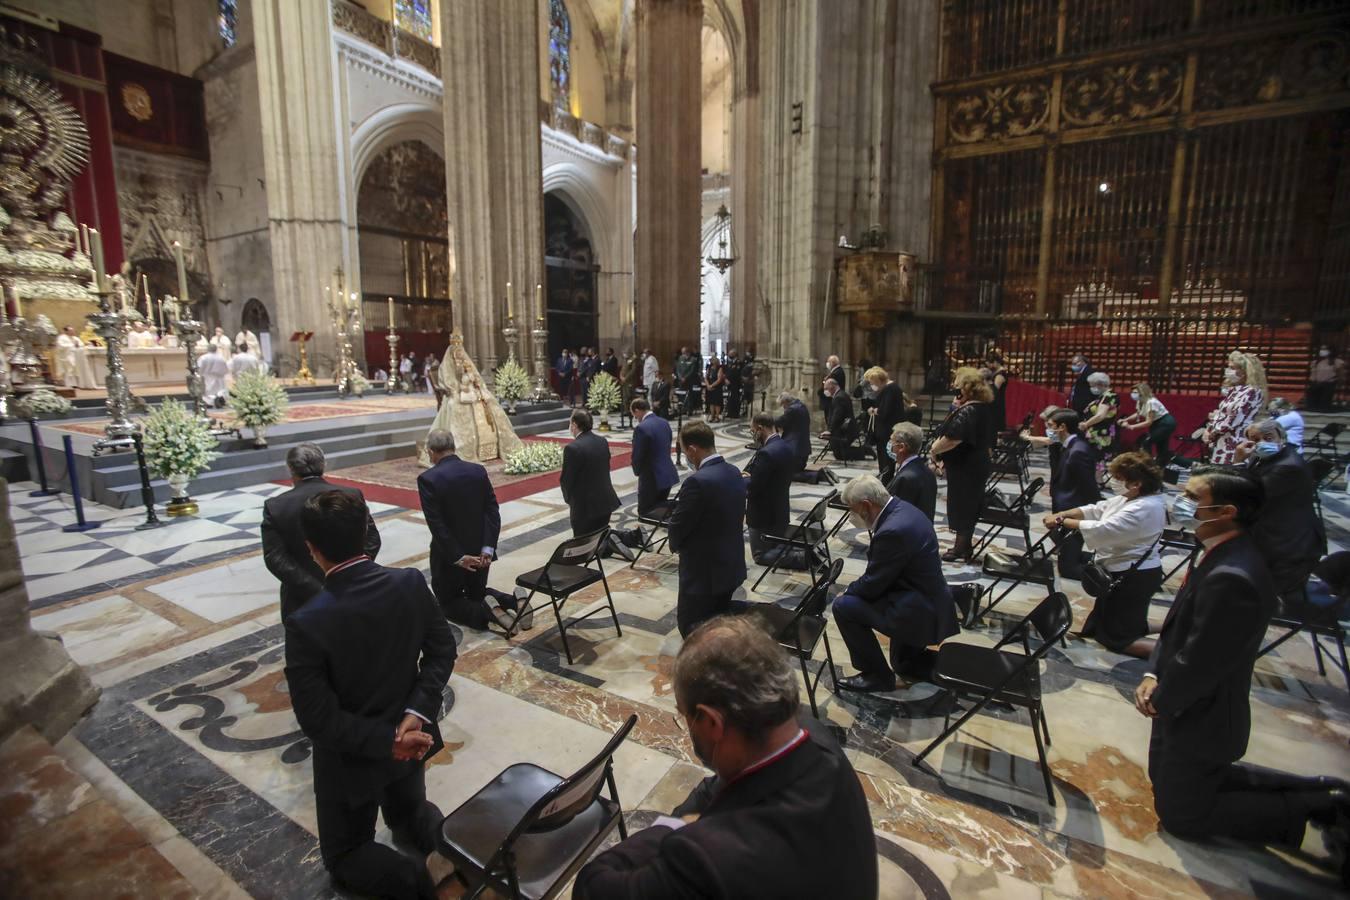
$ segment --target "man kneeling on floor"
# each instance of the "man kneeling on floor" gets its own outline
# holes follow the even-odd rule
[[[673,813],[594,858],[579,874],[572,893],[575,899],[696,897],[830,898],[872,900],[878,893],[877,851],[870,816],[856,773],[825,725],[808,717],[798,721],[799,693],[797,676],[781,647],[748,618],[722,616],[706,622],[689,635],[675,659],[673,681],[677,713],[687,729],[696,755],[715,775],[703,781]]]
[[[956,606],[944,577],[934,525],[915,506],[892,496],[877,477],[865,474],[850,481],[843,490],[842,501],[849,506],[852,523],[870,531],[867,570],[833,602],[834,619],[859,674],[839,680],[842,688],[866,692],[883,692],[895,689],[897,675],[920,681],[929,677],[936,653],[928,648],[959,632]],[[890,637],[891,661],[889,667],[874,633],[878,631]]]
[[[386,568],[373,563],[363,551],[368,519],[367,505],[358,493],[333,490],[313,495],[305,503],[300,522],[309,551],[324,574],[324,589],[285,621],[286,678],[292,707],[303,732],[313,745],[313,773],[320,851],[324,865],[340,885],[363,894],[394,898],[435,898],[435,891],[423,860],[435,847],[435,833],[443,815],[426,799],[423,762],[442,747],[438,725],[443,693],[457,655],[454,636],[419,570]],[[374,841],[378,810],[395,835],[416,847],[423,858],[410,857]]]

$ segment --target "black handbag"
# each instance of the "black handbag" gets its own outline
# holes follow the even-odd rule
[[[1113,573],[1106,569],[1103,564],[1093,561],[1083,566],[1080,582],[1087,594],[1096,599],[1101,599],[1109,595],[1124,578],[1138,569],[1144,560],[1148,558],[1161,539],[1161,534],[1138,559],[1125,572]]]

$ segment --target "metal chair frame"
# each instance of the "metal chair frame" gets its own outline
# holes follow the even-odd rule
[[[828,545],[829,533],[825,527],[824,522],[829,501],[837,496],[838,491],[832,491],[814,504],[812,508],[802,515],[801,519],[783,535],[763,534],[764,539],[772,544],[781,545],[770,563],[761,573],[750,590],[755,591],[766,576],[776,570],[784,555],[794,549],[800,549],[806,554],[811,548],[818,547],[823,550],[824,562],[828,564],[833,560]],[[819,526],[819,537],[811,538],[811,525]]]
[[[980,610],[978,597],[969,617],[969,624],[973,625],[990,612],[1018,585],[1024,583],[1041,584],[1047,588],[1047,596],[1053,595],[1056,576],[1052,560],[1054,549],[1046,549],[1047,542],[1052,542],[1054,533],[1065,529],[1050,529],[1018,558],[1024,565],[1025,571],[1021,576],[990,571],[988,555],[982,563],[982,573],[994,578],[983,595],[990,598],[988,605]],[[994,588],[1004,580],[1011,582],[1000,594],[994,597]],[[1048,575],[1035,571],[1036,566],[1043,566],[1048,569]]]
[[[650,525],[652,529],[643,536],[642,543],[629,565],[630,569],[634,567],[643,554],[647,552],[659,553],[661,548],[665,546],[669,539],[668,527],[670,518],[673,513],[677,497],[669,497],[662,506],[665,510],[664,515],[658,516],[639,514],[638,519],[640,532],[642,524]],[[664,529],[668,533],[657,542],[656,533]]]
[[[972,555],[977,555],[989,548],[995,538],[1010,526],[1022,530],[1026,547],[1031,547],[1030,526],[1030,509],[1037,495],[1044,486],[1044,479],[1037,477],[1026,484],[1018,494],[1012,498],[1012,503],[1008,504],[1002,492],[986,490],[986,499],[977,518],[977,523],[990,526],[973,546]],[[1003,508],[993,507],[988,501],[991,493],[1001,499],[1004,504]]]
[[[516,584],[529,589],[529,593],[519,604],[509,631],[513,634],[523,614],[545,607],[542,603],[532,607],[530,602],[537,592],[542,591],[546,593],[555,616],[569,665],[575,663],[567,637],[567,628],[604,611],[606,607],[598,607],[590,612],[565,622],[561,613],[562,604],[574,593],[594,584],[594,580],[569,590],[556,590],[550,572],[554,565],[566,565],[587,569],[596,573],[604,587],[608,609],[619,637],[623,635],[600,556],[600,549],[607,545],[610,529],[606,527],[587,535],[573,537],[559,544],[546,564],[540,570],[537,582],[522,581],[529,572],[517,577]],[[568,560],[570,551],[586,547],[587,543],[591,545],[589,551],[574,562]],[[593,570],[588,569],[591,562],[597,567]]]
[[[806,687],[812,716],[819,718],[816,691],[827,666],[831,675],[833,693],[838,693],[838,679],[827,631],[827,623],[824,612],[828,604],[828,593],[842,572],[843,560],[837,557],[818,577],[813,577],[813,582],[797,604],[790,619],[770,634],[785,650],[795,656],[799,662]],[[820,629],[815,641],[808,647],[803,647],[800,640],[801,633],[800,624],[805,617],[814,620]],[[816,646],[823,641],[825,648],[826,662],[818,668],[814,680],[810,675],[807,664],[813,657]],[[774,603],[761,603],[751,607],[749,614],[754,615],[757,607],[783,608]],[[774,624],[765,620],[764,625]]]

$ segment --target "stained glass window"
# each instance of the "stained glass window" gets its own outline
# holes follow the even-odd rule
[[[217,24],[218,32],[227,48],[234,46],[237,40],[236,26],[237,22],[237,0],[218,0],[218,9]]]
[[[395,0],[395,13],[396,23],[398,27],[424,40],[430,41],[432,37],[432,23],[431,0]]]
[[[571,31],[570,20],[563,0],[550,0],[549,58],[550,62],[550,74],[554,104],[565,109],[570,106],[570,47]]]

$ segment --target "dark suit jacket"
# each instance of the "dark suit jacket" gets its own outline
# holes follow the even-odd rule
[[[786,532],[791,519],[790,494],[793,475],[798,471],[792,447],[780,436],[772,435],[756,453],[746,468],[750,475],[747,486],[747,502],[745,519],[747,527],[778,535]]]
[[[954,601],[944,576],[934,526],[918,509],[904,501],[893,498],[886,506],[873,529],[868,551],[867,567],[863,575],[848,586],[847,593],[872,603],[913,591],[930,604],[932,633],[907,636],[909,643],[926,646],[938,643],[959,632]]]
[[[875,400],[877,412],[873,424],[873,441],[884,444],[889,441],[893,426],[903,420],[905,411],[902,390],[896,382],[890,382],[876,394]]]
[[[290,490],[265,501],[261,529],[265,566],[281,582],[280,599],[283,620],[323,589],[323,573],[310,557],[301,529],[300,518],[304,503],[313,495],[333,490],[360,496],[358,489],[333,485],[318,475],[304,480]],[[368,521],[365,551],[373,560],[381,547],[381,538],[371,517]]]
[[[669,522],[669,543],[672,550],[680,554],[679,571],[679,590],[686,593],[721,594],[735,590],[746,578],[743,535],[746,503],[746,486],[739,470],[734,465],[718,459],[705,459],[701,467],[684,479]]]
[[[899,467],[887,488],[892,495],[913,505],[931,521],[934,519],[937,493],[937,484],[935,475],[922,458],[916,458],[911,462],[907,461],[904,465]]]
[[[828,408],[827,429],[830,433],[832,442],[837,441],[850,442],[854,436],[855,422],[852,400],[845,391],[839,390],[831,400]]]
[[[463,460],[452,453],[418,476],[418,486],[422,510],[432,537],[430,566],[453,566],[463,555],[476,556],[486,547],[496,548],[500,532],[500,514],[497,500],[485,468],[479,464]]]
[[[1209,550],[1191,571],[1167,615],[1148,665],[1159,681],[1151,699],[1158,713],[1154,727],[1166,729],[1169,744],[1184,746],[1188,755],[1220,763],[1233,762],[1244,755],[1250,731],[1249,691],[1255,659],[1276,603],[1272,580],[1251,536],[1242,534]]]
[[[1250,531],[1270,570],[1278,591],[1283,594],[1299,591],[1326,550],[1325,533],[1316,511],[1314,482],[1306,462],[1292,445],[1286,445],[1279,453],[1267,459],[1251,456],[1250,469],[1262,481],[1265,497],[1258,519]]]
[[[1080,435],[1074,435],[1061,454],[1058,464],[1054,467],[1050,488],[1053,512],[1065,511],[1101,501],[1101,497],[1096,478],[1097,453],[1090,443]]]
[[[1089,376],[1096,372],[1090,365],[1085,368],[1083,372],[1077,375],[1070,392],[1068,400],[1069,407],[1082,414],[1094,399],[1087,380]]]
[[[672,433],[669,423],[658,415],[649,414],[634,427],[631,466],[640,483],[650,480],[657,491],[673,487],[679,480],[670,452],[672,444]]]
[[[328,578],[323,591],[286,621],[286,676],[291,704],[302,730],[313,744],[315,792],[332,792],[354,804],[375,799],[384,786],[408,773],[417,762],[396,762],[391,756],[395,727],[409,708],[429,721],[423,728],[433,735],[433,752],[440,746],[439,720],[444,688],[457,657],[454,636],[420,570],[392,569],[363,561]]]
[[[830,898],[834,900],[874,900],[878,892],[877,850],[869,811],[856,773],[826,727],[806,718],[807,740],[769,765],[724,785],[714,776],[701,783],[674,813],[678,816],[698,813],[698,820],[677,830],[661,825],[642,830],[593,859],[580,871],[572,894],[576,900],[655,900],[659,898]]]
[[[777,419],[775,423],[782,436],[793,448],[798,470],[803,469],[810,457],[810,412],[800,400],[794,400]]]
[[[608,516],[621,505],[613,487],[610,472],[610,451],[606,439],[590,431],[580,434],[564,447],[560,484],[563,497],[568,504],[573,523],[589,523]]]
[[[649,398],[653,412],[662,417],[667,416],[670,411],[669,407],[671,395],[671,388],[669,380],[658,380],[649,388]]]

